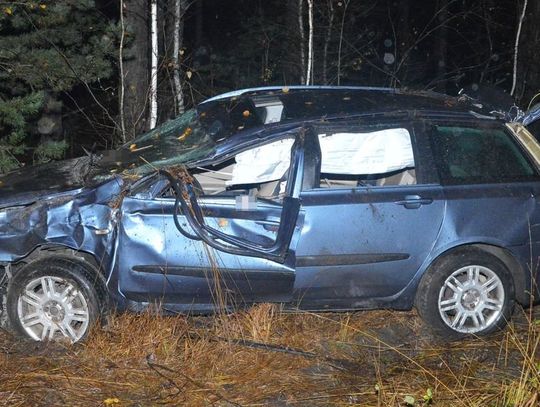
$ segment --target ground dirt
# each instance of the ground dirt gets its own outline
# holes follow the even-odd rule
[[[534,407],[539,405],[540,380],[538,346],[540,309],[517,310],[508,329],[487,338],[475,338],[451,343],[432,337],[414,312],[373,311],[340,314],[284,313],[276,306],[261,304],[244,312],[210,317],[168,317],[130,314],[113,316],[107,326],[95,328],[85,343],[73,345],[20,341],[6,331],[0,331],[0,405],[19,406],[97,406],[101,405],[126,406],[181,405],[192,406],[413,406],[519,406]]]

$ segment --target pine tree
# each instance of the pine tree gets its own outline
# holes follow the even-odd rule
[[[16,157],[24,153],[24,143],[26,136],[26,125],[27,121],[36,115],[40,108],[43,102],[43,94],[39,92],[33,92],[26,96],[22,97],[15,97],[5,101],[0,101],[0,130],[2,137],[0,140],[0,174],[18,166],[19,162]]]
[[[107,18],[100,14],[93,0],[55,0],[51,1],[1,2],[0,11],[0,171],[4,172],[18,165],[18,158],[27,161],[33,156],[39,160],[58,157],[62,146],[61,118],[62,108],[61,96],[81,84],[87,91],[92,93],[90,85],[113,74],[113,64],[115,52],[115,28]],[[48,111],[53,113],[46,125],[39,126],[37,120],[47,118]],[[40,143],[39,147],[32,155],[26,147]]]

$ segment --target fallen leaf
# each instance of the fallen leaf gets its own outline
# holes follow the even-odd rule
[[[227,227],[228,223],[228,220],[223,218],[220,218],[218,221],[218,223],[219,227],[223,228]]]
[[[413,396],[407,395],[406,395],[403,400],[406,405],[410,406],[414,406],[416,402],[415,398]]]
[[[186,138],[192,133],[192,129],[189,127],[187,128],[186,128],[184,132],[177,138],[179,141],[183,141]]]

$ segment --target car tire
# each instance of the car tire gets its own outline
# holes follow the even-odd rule
[[[7,297],[7,311],[11,326],[18,335],[37,341],[68,341],[74,343],[85,339],[90,329],[98,319],[100,315],[100,303],[98,293],[103,290],[96,290],[96,286],[92,282],[97,283],[96,274],[89,266],[80,261],[62,257],[50,257],[37,260],[30,263],[19,269],[9,283]]]
[[[468,336],[479,336],[488,334],[503,328],[511,316],[515,301],[515,295],[513,279],[509,271],[502,261],[495,256],[479,249],[471,247],[461,249],[436,260],[423,276],[418,288],[415,301],[416,308],[422,318],[435,334],[445,339],[452,340],[458,339]]]

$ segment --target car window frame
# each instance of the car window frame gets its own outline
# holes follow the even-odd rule
[[[511,130],[507,127],[503,121],[497,120],[465,119],[439,118],[427,118],[423,120],[426,124],[425,131],[428,139],[435,172],[441,186],[463,186],[486,185],[500,185],[506,183],[520,183],[520,184],[540,181],[540,168],[536,164],[530,154]],[[490,182],[486,180],[479,182],[457,182],[453,183],[446,182],[441,175],[439,166],[437,163],[438,157],[432,146],[434,142],[434,138],[438,136],[435,133],[435,126],[456,127],[467,127],[479,130],[490,129],[501,131],[508,136],[518,150],[534,172],[535,179],[523,180],[518,180],[495,182]]]
[[[520,123],[514,122],[506,123],[505,122],[505,126],[508,130],[513,135],[517,142],[522,148],[529,159],[533,162],[537,172],[540,174],[540,144],[539,142],[526,126],[524,126]]]
[[[269,137],[262,137],[237,145],[221,154],[216,159],[204,159],[194,163],[185,167],[188,172],[195,168],[213,165],[218,165],[226,162],[243,152],[266,145],[279,140],[292,139],[295,143],[301,132],[305,130],[303,126],[297,126],[273,134]],[[155,186],[164,180],[161,178],[157,177],[157,170],[147,174],[143,175],[132,184],[127,195],[135,199],[141,199],[174,200],[174,198],[166,196],[160,196],[161,189]],[[220,195],[209,195],[203,194],[200,198],[214,198]],[[289,177],[290,165],[286,172],[288,179]],[[294,142],[291,151],[292,152],[294,146]]]

